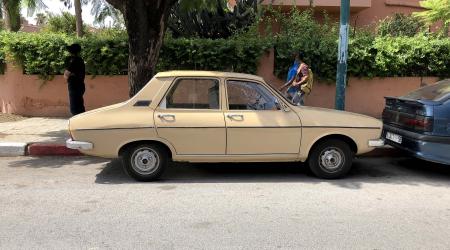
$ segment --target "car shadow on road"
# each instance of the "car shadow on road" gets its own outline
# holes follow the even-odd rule
[[[359,189],[365,184],[390,184],[413,185],[450,186],[450,167],[408,158],[364,158],[360,159],[356,159],[352,168],[347,177],[339,180],[324,180],[316,178],[311,174],[305,164],[297,163],[237,163],[203,164],[172,163],[162,177],[156,183],[160,184],[165,183],[270,183],[290,182],[311,183],[328,183],[339,187],[351,189]],[[114,160],[105,164],[105,167],[96,175],[96,183],[106,184],[139,183],[126,175],[119,160]]]

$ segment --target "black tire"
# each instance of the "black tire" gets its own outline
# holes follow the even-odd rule
[[[349,145],[345,142],[341,140],[335,139],[323,140],[325,141],[320,142],[312,148],[308,160],[308,164],[310,169],[317,177],[325,179],[335,179],[340,178],[346,175],[351,168],[354,154]]]
[[[162,147],[158,145],[152,144],[139,144],[128,147],[130,148],[125,149],[122,155],[123,166],[126,173],[131,177],[138,181],[144,181],[146,182],[156,180],[160,177],[166,168],[168,164],[168,152]]]

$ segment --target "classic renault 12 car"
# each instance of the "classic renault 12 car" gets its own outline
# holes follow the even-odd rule
[[[352,164],[353,156],[371,151],[374,147],[384,144],[381,138],[382,122],[374,118],[358,114],[312,107],[296,106],[268,84],[260,77],[246,74],[199,71],[173,71],[157,73],[143,89],[128,101],[88,112],[72,117],[69,122],[70,139],[66,143],[69,148],[78,149],[84,154],[109,158],[122,157],[125,171],[138,181],[150,181],[159,177],[170,161],[201,162],[279,162],[284,161],[307,162],[314,175],[323,178],[339,178],[348,172]]]

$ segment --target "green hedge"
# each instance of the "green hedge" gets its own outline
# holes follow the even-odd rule
[[[256,73],[259,59],[263,53],[271,47],[271,43],[267,40],[261,39],[255,37],[243,39],[241,38],[221,39],[214,40],[206,39],[167,39],[160,53],[160,57],[157,69],[158,71],[183,69],[227,71],[252,73]]]
[[[306,54],[306,62],[309,63],[318,78],[331,80],[335,79],[336,69],[337,39],[330,35],[322,40],[320,36],[306,39],[280,35],[277,37],[264,39],[244,34],[227,40],[223,39],[214,40],[202,39],[177,39],[167,38],[161,51],[157,70],[189,69],[206,70],[231,71],[250,73],[256,73],[259,57],[272,46],[276,49],[275,60],[275,73],[280,77],[284,78],[288,67],[292,62],[292,51],[301,50]],[[128,50],[127,39],[125,35],[100,36],[92,36],[81,39],[61,34],[41,33],[10,33],[2,32],[0,36],[0,72],[3,72],[2,62],[6,55],[22,65],[26,74],[40,74],[44,79],[56,74],[62,74],[64,69],[65,46],[75,41],[80,43],[83,48],[82,55],[86,62],[87,73],[94,75],[111,75],[126,74],[128,62]],[[375,37],[369,34],[358,33],[349,41],[348,73],[352,76],[362,77],[415,76],[427,76],[450,77],[450,39],[440,39],[421,35],[413,37]]]
[[[64,47],[73,42],[79,42],[83,48],[82,55],[86,63],[87,74],[98,75],[115,75],[127,73],[128,59],[128,46],[126,36],[103,37],[93,36],[81,39],[77,39],[63,34],[41,33],[0,33],[0,43],[4,43],[3,50],[18,63],[23,66],[25,74],[39,74],[45,79],[57,74],[62,74],[64,70],[64,58],[68,55]],[[243,39],[239,38],[211,40],[207,39],[166,39],[160,54],[160,58],[157,67],[158,71],[181,69],[214,70],[256,73],[259,58],[271,45],[268,40],[253,38]]]
[[[377,77],[412,76],[427,76],[450,77],[450,39],[440,39],[423,36],[417,36],[415,37],[358,37],[350,39],[349,46],[348,69],[348,74],[352,76],[363,77]],[[296,49],[305,52],[305,61],[310,65],[312,69],[318,77],[324,80],[334,80],[336,72],[337,41],[331,44],[321,43],[317,48],[299,47]],[[288,67],[293,61],[287,50],[278,44],[281,49],[276,51],[275,71],[279,77],[284,78]]]
[[[348,63],[348,72],[350,76],[363,77],[418,76],[427,76],[450,77],[450,38],[440,38],[432,34],[423,33],[412,37],[402,36],[397,37],[385,36],[375,36],[372,32],[351,28],[350,33]],[[330,20],[325,12],[322,23],[318,23],[312,10],[300,12],[294,8],[288,15],[282,15],[279,11],[271,10],[272,16],[280,25],[281,32],[275,36],[278,36],[274,45],[276,50],[275,59],[275,74],[282,79],[286,77],[288,67],[293,63],[292,52],[301,51],[305,54],[305,60],[311,67],[317,77],[322,80],[335,80],[337,63],[338,35],[338,25]]]
[[[64,62],[68,54],[65,49],[66,45],[76,42],[80,43],[83,48],[82,55],[86,63],[86,70],[88,74],[97,75],[111,75],[126,74],[128,61],[128,45],[126,40],[122,37],[91,37],[80,39],[62,34],[46,33],[0,33],[0,44],[4,45],[2,49],[4,53],[10,57],[17,63],[22,66],[26,74],[37,74],[43,77],[44,79],[56,74],[62,74],[64,70]]]

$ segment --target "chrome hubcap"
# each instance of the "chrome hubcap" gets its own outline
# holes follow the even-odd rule
[[[336,172],[343,164],[345,160],[344,154],[343,153],[340,149],[336,148],[325,148],[320,155],[319,160],[319,165],[326,171],[331,173],[332,172]]]
[[[159,159],[158,155],[153,149],[145,147],[146,148],[141,148],[135,151],[131,157],[133,169],[140,174],[145,175],[151,174],[152,173],[157,170],[157,167],[159,163]]]

